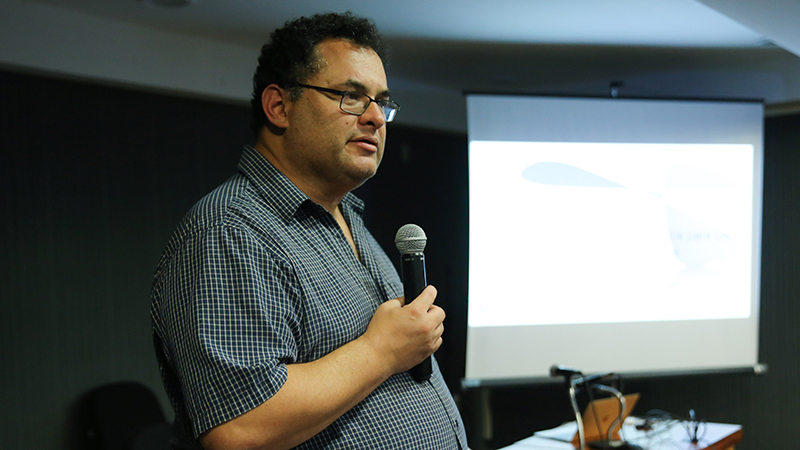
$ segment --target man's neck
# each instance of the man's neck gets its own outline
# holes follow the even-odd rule
[[[280,171],[294,184],[312,200],[325,208],[334,218],[342,231],[357,259],[361,261],[354,239],[353,234],[341,210],[340,205],[341,201],[348,191],[343,192],[338,195],[331,195],[318,187],[313,183],[307,182],[306,178],[292,171],[290,167],[282,163],[282,158],[261,141],[258,141],[253,148],[263,155],[274,167]]]
[[[280,157],[281,153],[273,150],[270,145],[265,144],[263,141],[259,141],[254,145],[254,149],[260,153],[278,170],[282,173],[305,194],[313,201],[321,206],[336,217],[337,214],[341,215],[338,208],[342,200],[349,190],[345,189],[334,189],[304,175],[285,163],[284,159]]]

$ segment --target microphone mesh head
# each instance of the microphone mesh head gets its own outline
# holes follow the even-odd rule
[[[395,239],[395,243],[398,250],[401,254],[411,254],[423,252],[427,242],[427,238],[422,228],[414,224],[406,224],[397,231]]]

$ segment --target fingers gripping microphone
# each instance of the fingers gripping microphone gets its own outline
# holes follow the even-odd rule
[[[406,304],[410,303],[424,290],[427,285],[425,265],[425,258],[423,252],[427,242],[426,234],[418,225],[408,224],[401,227],[397,232],[395,239],[396,246],[401,255],[401,275],[403,282],[405,300]],[[409,371],[412,376],[418,383],[429,379],[432,372],[431,358],[430,356]]]

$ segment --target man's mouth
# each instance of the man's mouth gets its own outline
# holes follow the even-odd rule
[[[371,152],[377,152],[379,142],[377,138],[370,136],[363,136],[352,139],[351,142],[355,142],[360,147]]]

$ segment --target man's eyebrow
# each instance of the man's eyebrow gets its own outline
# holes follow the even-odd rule
[[[368,92],[368,88],[362,83],[358,81],[354,80],[349,80],[342,84],[346,86],[351,88],[356,91],[364,93]],[[387,89],[381,92],[380,92],[375,95],[376,98],[387,98],[387,99],[391,97],[391,92]]]

